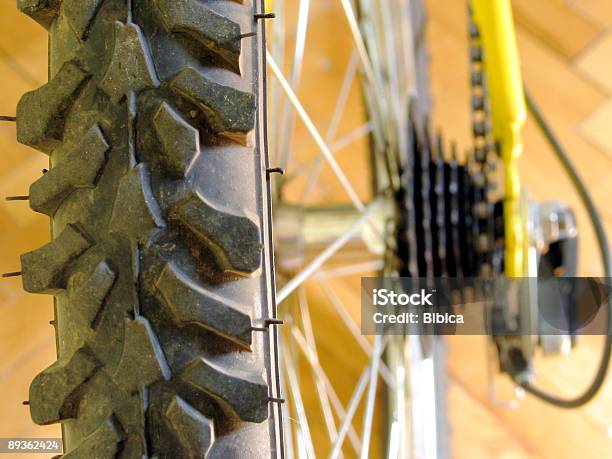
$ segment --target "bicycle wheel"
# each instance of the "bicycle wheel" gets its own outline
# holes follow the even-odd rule
[[[393,1],[388,2],[358,1],[355,11],[349,2],[340,2],[334,6],[302,0],[296,12],[294,2],[275,1],[275,10],[285,12],[285,22],[273,24],[275,34],[270,48],[274,78],[281,84],[272,87],[271,143],[274,162],[288,168],[288,176],[276,179],[276,249],[281,282],[279,311],[286,324],[281,334],[283,354],[282,364],[288,401],[284,417],[286,442],[289,455],[316,457],[448,457],[448,439],[444,342],[437,338],[378,337],[369,341],[362,336],[351,303],[359,303],[358,275],[428,275],[426,271],[407,273],[401,266],[408,263],[405,246],[399,247],[401,239],[414,238],[415,228],[400,227],[400,220],[414,220],[415,215],[398,201],[400,195],[414,186],[413,173],[401,174],[418,160],[410,144],[409,120],[423,127],[430,109],[427,79],[427,55],[424,32],[425,16],[421,2]],[[330,46],[318,36],[352,35],[354,48]],[[306,143],[310,135],[319,153],[313,154]],[[349,331],[331,330],[334,319]],[[424,249],[411,240],[413,254]],[[350,205],[340,205],[345,194],[352,200]],[[340,322],[325,308],[337,311]],[[299,98],[301,92],[317,98]],[[283,106],[282,92],[290,100]],[[357,296],[344,293],[347,289],[357,292]],[[327,161],[332,173],[321,166]],[[374,185],[366,192],[363,183]],[[337,71],[347,62],[345,72]],[[328,129],[319,134],[318,126]],[[331,332],[334,340],[324,337]]]
[[[19,8],[49,30],[49,83],[22,98],[17,109],[18,141],[49,154],[51,169],[30,187],[30,207],[52,218],[52,242],[22,257],[23,284],[28,292],[54,294],[58,361],[38,375],[30,386],[31,417],[39,424],[62,423],[65,458],[142,457],[271,457],[282,449],[278,426],[276,352],[274,334],[274,302],[263,113],[263,61],[264,35],[261,2],[245,5],[231,1],[204,3],[194,0],[128,0],[48,1],[18,0]]]
[[[293,441],[292,429],[280,428],[279,385],[277,381],[270,206],[266,175],[263,45],[262,9],[223,0],[206,6],[195,0],[169,1],[93,1],[85,5],[70,1],[44,3],[21,0],[20,7],[50,30],[50,83],[24,97],[18,108],[18,136],[22,142],[50,154],[52,169],[30,188],[31,208],[52,216],[54,242],[21,258],[26,290],[55,294],[59,361],[36,378],[31,387],[32,416],[39,423],[62,422],[66,455],[91,458],[106,455],[177,457],[265,457],[292,453],[292,446],[282,444],[282,432]],[[316,454],[306,426],[311,415],[303,410],[293,350],[299,347],[314,370],[322,404],[332,457],[341,454],[345,435],[362,457],[383,448],[391,458],[405,456],[435,442],[434,457],[444,457],[445,419],[443,361],[438,339],[432,345],[413,339],[409,355],[404,342],[378,337],[371,346],[362,342],[370,358],[355,390],[363,395],[368,387],[361,439],[352,425],[356,397],[344,409],[319,366],[310,319],[306,310],[286,316],[291,340],[286,339],[283,361],[290,398],[302,425],[295,441],[309,458]],[[357,45],[352,67],[361,61],[369,127],[357,131],[371,136],[369,180],[375,182],[372,205],[365,207],[327,151],[330,163],[359,211],[307,209],[312,221],[352,222],[333,251],[323,252],[327,259],[361,229],[370,227],[370,236],[389,238],[383,222],[398,218],[397,209],[390,211],[392,185],[404,190],[412,185],[400,175],[406,162],[413,162],[404,131],[409,99],[419,99],[418,123],[428,115],[422,9],[419,4],[395,1],[404,15],[391,19],[392,6],[375,3],[369,30],[363,13],[361,31],[349,2],[342,2]],[[378,372],[390,387],[398,388],[397,375],[412,371],[412,381],[388,398],[390,411],[401,408],[399,431],[392,416],[386,446],[372,446]],[[275,114],[273,139],[282,165],[287,165],[293,116]],[[299,79],[310,2],[300,2],[300,18],[289,90]],[[425,387],[429,380],[434,391],[419,392],[419,399],[435,412],[421,419],[419,404],[411,405],[415,385]],[[380,240],[367,249],[375,254],[397,255],[395,244]],[[283,300],[307,278],[304,270],[279,291]],[[369,264],[394,276],[400,272],[379,260]],[[390,25],[396,51],[381,36],[385,25]],[[326,261],[318,256],[306,269],[309,276]],[[423,373],[420,361],[435,361],[435,366]],[[316,181],[316,172],[311,173],[304,196]],[[409,440],[398,451],[393,449],[401,437]],[[284,210],[278,207],[276,225],[283,220]],[[303,290],[300,286],[297,300],[304,306]],[[369,2],[362,0],[361,9],[368,12]],[[280,199],[283,182],[273,195]],[[275,75],[283,78],[272,58]],[[408,77],[405,83],[388,75]]]

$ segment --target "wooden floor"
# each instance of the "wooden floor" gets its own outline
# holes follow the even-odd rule
[[[608,228],[612,232],[612,96],[612,2],[608,0],[514,0],[522,62],[526,83],[569,151],[591,189]],[[573,411],[558,410],[527,396],[516,411],[496,407],[488,400],[484,337],[455,337],[449,341],[450,400],[453,456],[460,459],[493,458],[505,459],[526,458],[576,459],[612,457],[612,382],[589,406]],[[27,400],[29,380],[56,359],[53,331],[48,323],[52,316],[52,299],[23,293],[18,278],[0,282],[0,425],[0,436],[51,437],[60,435],[57,426],[34,426],[22,401]],[[432,88],[435,104],[435,126],[441,127],[446,137],[457,140],[460,145],[469,146],[469,125],[465,1],[428,0],[429,21],[428,36],[431,57]],[[0,4],[0,114],[13,114],[21,94],[46,82],[46,35],[38,25],[14,12],[14,1]],[[316,284],[308,288],[322,364],[336,380],[344,380],[338,395],[346,404],[363,362],[350,338],[337,331],[342,326]],[[19,271],[19,254],[45,244],[49,234],[47,218],[29,211],[25,202],[0,203],[0,271]],[[577,199],[532,122],[526,126],[526,149],[520,165],[524,182],[538,199],[555,198],[577,204]],[[0,125],[0,196],[27,194],[29,184],[36,179],[47,164],[47,157],[15,142],[15,127],[8,122]],[[589,379],[600,350],[600,339],[585,339],[572,355],[538,362],[538,383],[566,395],[578,391]],[[305,82],[301,94],[316,123],[320,121],[320,90],[328,80]],[[586,240],[582,241],[581,265],[583,274],[599,274],[598,260],[591,232],[585,229]],[[333,287],[356,319],[359,305],[350,282],[334,282]],[[334,34],[334,44],[327,47],[331,55],[345,56],[350,50],[349,33],[335,33],[331,28],[321,33]],[[342,79],[343,66],[319,63],[326,70],[330,82]],[[350,176],[359,172],[352,169],[355,159],[342,150],[337,157]],[[314,438],[324,437],[323,423],[312,423]],[[313,10],[313,14],[337,14],[335,5]],[[581,229],[589,226],[582,211],[578,212]],[[341,192],[332,188],[330,199],[339,199]],[[314,407],[316,398],[313,392],[305,401]],[[504,379],[499,380],[501,393],[508,393]],[[342,27],[342,15],[338,15],[338,27]]]

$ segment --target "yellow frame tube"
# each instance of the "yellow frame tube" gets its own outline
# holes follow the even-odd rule
[[[520,211],[520,195],[521,191],[518,166],[518,159],[523,149],[521,131],[526,119],[526,110],[519,59],[510,0],[472,0],[472,4],[474,19],[480,30],[487,78],[494,137],[499,142],[504,169],[504,181],[505,195],[504,208],[505,230],[505,274],[510,277],[520,277],[525,275],[526,254],[524,252],[524,241],[526,237]]]

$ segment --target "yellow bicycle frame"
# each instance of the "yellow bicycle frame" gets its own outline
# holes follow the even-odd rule
[[[472,0],[474,20],[479,28],[485,57],[485,67],[490,100],[493,134],[500,145],[504,171],[504,182],[505,194],[504,209],[505,231],[505,274],[510,277],[520,277],[526,275],[525,270],[526,256],[524,248],[527,237],[521,216],[520,203],[521,190],[519,177],[518,160],[523,148],[521,131],[526,119],[526,110],[519,59],[510,0]]]

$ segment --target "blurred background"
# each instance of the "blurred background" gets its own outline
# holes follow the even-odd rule
[[[513,0],[524,77],[529,88],[589,186],[608,229],[612,233],[612,81],[612,2],[605,0]],[[579,410],[560,411],[526,395],[517,411],[500,408],[488,401],[484,337],[453,337],[449,340],[450,408],[453,458],[612,458],[612,382],[608,382],[594,402]],[[59,437],[58,426],[35,426],[30,419],[28,407],[21,403],[28,398],[28,386],[35,374],[55,361],[52,298],[23,293],[19,278],[2,280],[0,289],[0,437]],[[427,38],[431,57],[430,68],[434,115],[431,125],[464,148],[471,144],[468,76],[466,8],[464,0],[427,0],[428,21]],[[334,98],[339,90],[352,46],[349,31],[337,1],[313,2],[309,39],[315,44],[304,61],[307,69],[298,93],[314,122],[323,129],[329,124],[329,114],[321,106],[327,96]],[[13,115],[20,95],[46,82],[47,38],[45,31],[27,17],[18,14],[13,1],[3,0],[0,5],[0,115]],[[530,120],[525,129],[525,152],[521,160],[522,180],[537,199],[555,198],[571,203],[578,215],[581,232],[581,274],[594,275],[601,273],[591,231],[576,198],[535,125]],[[49,239],[48,218],[30,211],[26,202],[4,202],[0,203],[0,271],[19,271],[19,255],[42,245]],[[589,382],[601,350],[601,337],[584,337],[577,348],[567,356],[537,360],[538,383],[560,394],[573,395]],[[25,194],[47,164],[47,156],[16,143],[13,123],[1,123],[0,128],[0,197]],[[353,362],[351,347],[338,345],[350,341],[337,334],[336,321],[318,288],[310,285],[308,293],[323,366],[333,366],[340,377],[348,375],[347,382],[357,378],[364,362]],[[354,159],[367,145],[364,138],[349,148],[338,148],[337,159],[356,183],[362,176]],[[335,281],[334,289],[355,318],[359,315],[357,293],[349,281]],[[338,130],[338,138],[361,116],[356,82],[354,100]],[[303,160],[314,154],[303,128],[295,131],[296,157]],[[329,190],[317,189],[313,194],[331,202],[342,192],[332,186]],[[337,393],[344,403],[349,399],[353,387],[348,382]],[[322,425],[310,425],[315,438],[326,436]],[[315,394],[305,395],[306,404],[317,404]],[[365,190],[368,184],[363,179],[356,189]],[[315,21],[324,16],[335,20]]]

